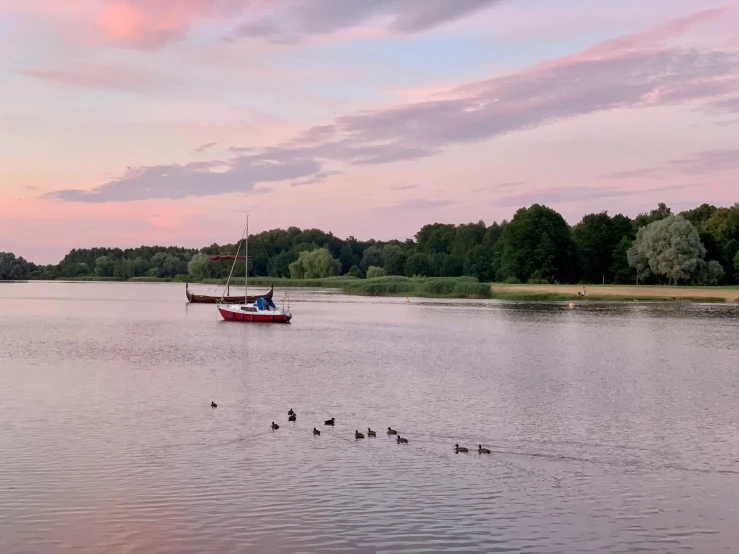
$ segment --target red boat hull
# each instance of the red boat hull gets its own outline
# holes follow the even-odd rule
[[[264,313],[251,313],[247,312],[239,313],[224,309],[219,307],[219,311],[224,320],[231,321],[266,323],[290,323],[291,315],[274,314]]]

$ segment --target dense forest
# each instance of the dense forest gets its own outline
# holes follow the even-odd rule
[[[487,225],[483,222],[464,224],[430,224],[420,228],[413,241],[361,241],[351,237],[343,239],[317,229],[302,230],[298,228],[276,229],[249,236],[249,275],[301,278],[315,278],[345,275],[361,278],[394,275],[440,277],[472,276],[482,282],[537,283],[644,283],[715,285],[739,283],[739,207],[738,203],[728,208],[704,204],[694,209],[675,214],[664,204],[633,219],[620,214],[611,216],[606,212],[588,214],[572,227],[553,209],[537,204],[518,210],[511,220]],[[39,279],[158,279],[201,280],[207,278],[225,278],[231,270],[231,262],[211,262],[209,254],[236,254],[237,242],[223,245],[213,244],[198,250],[177,247],[145,246],[130,249],[110,248],[73,249],[56,265],[38,266],[10,253],[0,253],[0,280]],[[244,261],[239,261],[234,268],[235,275],[244,275]]]

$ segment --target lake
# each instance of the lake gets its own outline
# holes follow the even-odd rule
[[[566,304],[435,300],[350,297],[326,290],[290,290],[292,325],[248,324],[222,321],[213,305],[186,305],[183,284],[54,283],[0,284],[0,550],[3,554],[77,552],[86,553],[506,552],[510,553],[691,552],[706,554],[739,550],[739,306],[684,304]],[[390,425],[410,442],[400,446],[382,431]],[[354,440],[354,431],[378,429],[377,438]],[[469,447],[469,454],[454,454],[454,443]],[[473,452],[479,443],[491,450],[490,456]],[[297,423],[286,421],[289,408],[297,411]],[[335,416],[335,429],[322,425]]]

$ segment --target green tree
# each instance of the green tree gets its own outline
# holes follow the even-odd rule
[[[587,215],[576,225],[572,229],[572,237],[579,250],[582,267],[582,276],[585,281],[592,283],[598,283],[605,279],[610,282],[613,278],[612,270],[614,250],[624,235],[623,230],[617,229],[606,211],[600,213]]]
[[[110,256],[101,256],[96,259],[95,264],[95,275],[99,277],[113,277],[113,274],[115,262]]]
[[[406,254],[402,247],[394,244],[388,244],[383,247],[382,254],[382,258],[384,262],[384,269],[388,275],[404,275],[407,258]]]
[[[624,236],[613,251],[612,262],[610,272],[613,277],[613,282],[619,284],[626,284],[633,281],[635,273],[629,263],[628,256],[628,251],[632,248],[633,242],[628,236]]]
[[[738,282],[739,280],[739,252],[737,252],[733,259],[733,268],[735,272],[734,277]]]
[[[164,252],[160,252],[151,257],[149,264],[155,276],[162,278],[171,277],[188,272],[188,267],[186,262],[179,257],[171,253]]]
[[[273,270],[277,277],[291,277],[289,266],[298,259],[298,255],[292,250],[286,250],[276,255],[272,260]]]
[[[299,279],[306,279],[323,278],[340,275],[341,267],[341,262],[337,259],[332,257],[330,251],[326,248],[322,248],[311,251],[302,251],[295,262],[291,263],[289,267],[292,278]]]
[[[357,278],[363,278],[364,275],[363,275],[361,271],[357,265],[353,265],[346,274],[347,276]]]
[[[683,217],[692,223],[699,231],[703,231],[707,222],[717,210],[716,206],[705,203],[700,206],[691,210],[687,210],[680,213]]]
[[[192,276],[194,280],[201,280],[209,278],[213,275],[213,264],[207,254],[201,253],[195,254],[187,265],[188,273]]]
[[[383,266],[382,254],[382,250],[377,246],[370,246],[364,250],[361,262],[361,266],[365,273],[370,266],[381,267]]]
[[[559,282],[576,282],[578,278],[578,260],[576,254],[576,247],[572,240],[569,226],[560,214],[548,207],[535,204],[528,208],[522,208],[517,211],[510,223],[506,225],[494,248],[493,264],[497,279],[504,279],[514,277],[525,283],[532,277]]]
[[[420,252],[415,252],[408,257],[405,269],[405,275],[409,277],[420,276],[429,276],[431,271],[429,261],[427,256]]]
[[[725,272],[719,261],[711,260],[696,272],[693,278],[693,284],[711,286],[722,284],[725,278]]]
[[[676,284],[680,280],[688,280],[703,265],[703,261],[706,251],[700,240],[699,233],[692,223],[681,216],[670,216],[665,219],[656,221],[639,230],[633,245],[628,254],[630,265],[642,273],[645,261],[651,271],[660,278],[667,277],[669,282]]]
[[[361,263],[361,259],[355,253],[351,245],[346,243],[340,250],[338,258],[342,265],[342,273],[347,273],[352,266],[357,266]]]
[[[647,213],[640,213],[634,220],[634,224],[637,229],[644,227],[654,222],[662,220],[672,215],[671,209],[664,203],[659,203],[657,208]]]
[[[481,244],[473,247],[467,254],[464,261],[463,271],[464,275],[476,277],[481,282],[492,282],[495,277],[493,269],[493,254],[492,249],[488,248]]]
[[[457,233],[456,225],[435,223],[423,226],[415,236],[418,247],[420,251],[428,254],[439,253],[451,253],[452,249]]]
[[[16,257],[15,254],[11,253],[0,252],[0,280],[20,280],[27,279],[29,275],[30,265],[23,257]]]
[[[380,277],[385,277],[387,274],[386,269],[374,266],[370,266],[367,270],[366,277],[367,275],[367,279],[379,278]]]

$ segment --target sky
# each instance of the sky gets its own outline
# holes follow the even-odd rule
[[[280,227],[321,228],[343,238],[410,239],[423,224],[510,220],[516,209],[536,203],[550,205],[574,225],[584,214],[603,211],[634,216],[665,202],[677,211],[706,202],[729,206],[739,198],[739,0],[227,0],[0,0],[0,197],[0,248],[38,263],[57,263],[70,248],[156,244],[194,247],[237,240],[248,212],[251,232]]]

